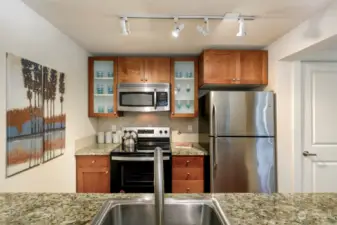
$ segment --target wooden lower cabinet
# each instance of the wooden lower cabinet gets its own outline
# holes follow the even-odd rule
[[[172,156],[172,193],[204,193],[204,156]]]
[[[76,156],[76,171],[77,193],[110,193],[110,169],[109,156]]]

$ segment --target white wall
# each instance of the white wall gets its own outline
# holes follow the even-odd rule
[[[0,105],[1,109],[0,114],[0,192],[75,192],[75,171],[74,144],[76,139],[94,134],[97,122],[88,120],[87,111],[88,104],[87,97],[87,59],[88,53],[44,19],[38,15],[19,0],[0,0]],[[6,52],[12,53],[39,63],[56,69],[66,73],[66,84],[65,107],[67,114],[66,148],[65,155],[22,173],[6,179],[5,174],[6,150],[6,71]]]
[[[337,37],[337,26],[334,26],[337,21],[337,2],[335,1],[331,5],[303,23],[273,43],[267,48],[269,52],[269,84],[267,89],[275,91],[277,103],[276,105],[277,123],[277,148],[278,192],[293,192],[298,191],[296,183],[301,181],[295,176],[294,151],[301,151],[301,149],[295,149],[294,146],[294,122],[294,79],[300,71],[295,66],[299,63],[295,61],[284,61],[291,58],[296,54],[322,42],[327,39]]]

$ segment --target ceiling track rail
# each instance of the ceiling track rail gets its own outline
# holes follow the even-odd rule
[[[240,15],[231,16],[223,15],[193,15],[195,16],[187,15],[178,15],[174,16],[164,15],[144,16],[136,15],[124,15],[119,17],[122,19],[122,18],[135,19],[154,19],[158,20],[160,19],[167,20],[171,20],[177,18],[184,20],[198,20],[202,19],[202,20],[206,18],[210,20],[234,20],[236,21],[242,19],[246,21],[252,21],[256,19],[256,17],[254,16]]]

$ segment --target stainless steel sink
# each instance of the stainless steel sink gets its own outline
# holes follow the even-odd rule
[[[170,199],[165,199],[164,212],[164,217],[165,225],[226,225],[226,219],[218,208],[216,203],[212,200],[181,200],[168,198]],[[97,225],[155,225],[155,209],[152,201],[134,201],[130,200],[118,201],[110,200],[105,203],[102,208],[92,221],[92,224]]]

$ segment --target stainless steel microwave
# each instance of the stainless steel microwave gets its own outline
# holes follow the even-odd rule
[[[166,111],[170,111],[170,84],[166,83],[143,83],[139,84],[133,83],[122,83],[118,85],[118,111],[134,111],[143,112]]]

